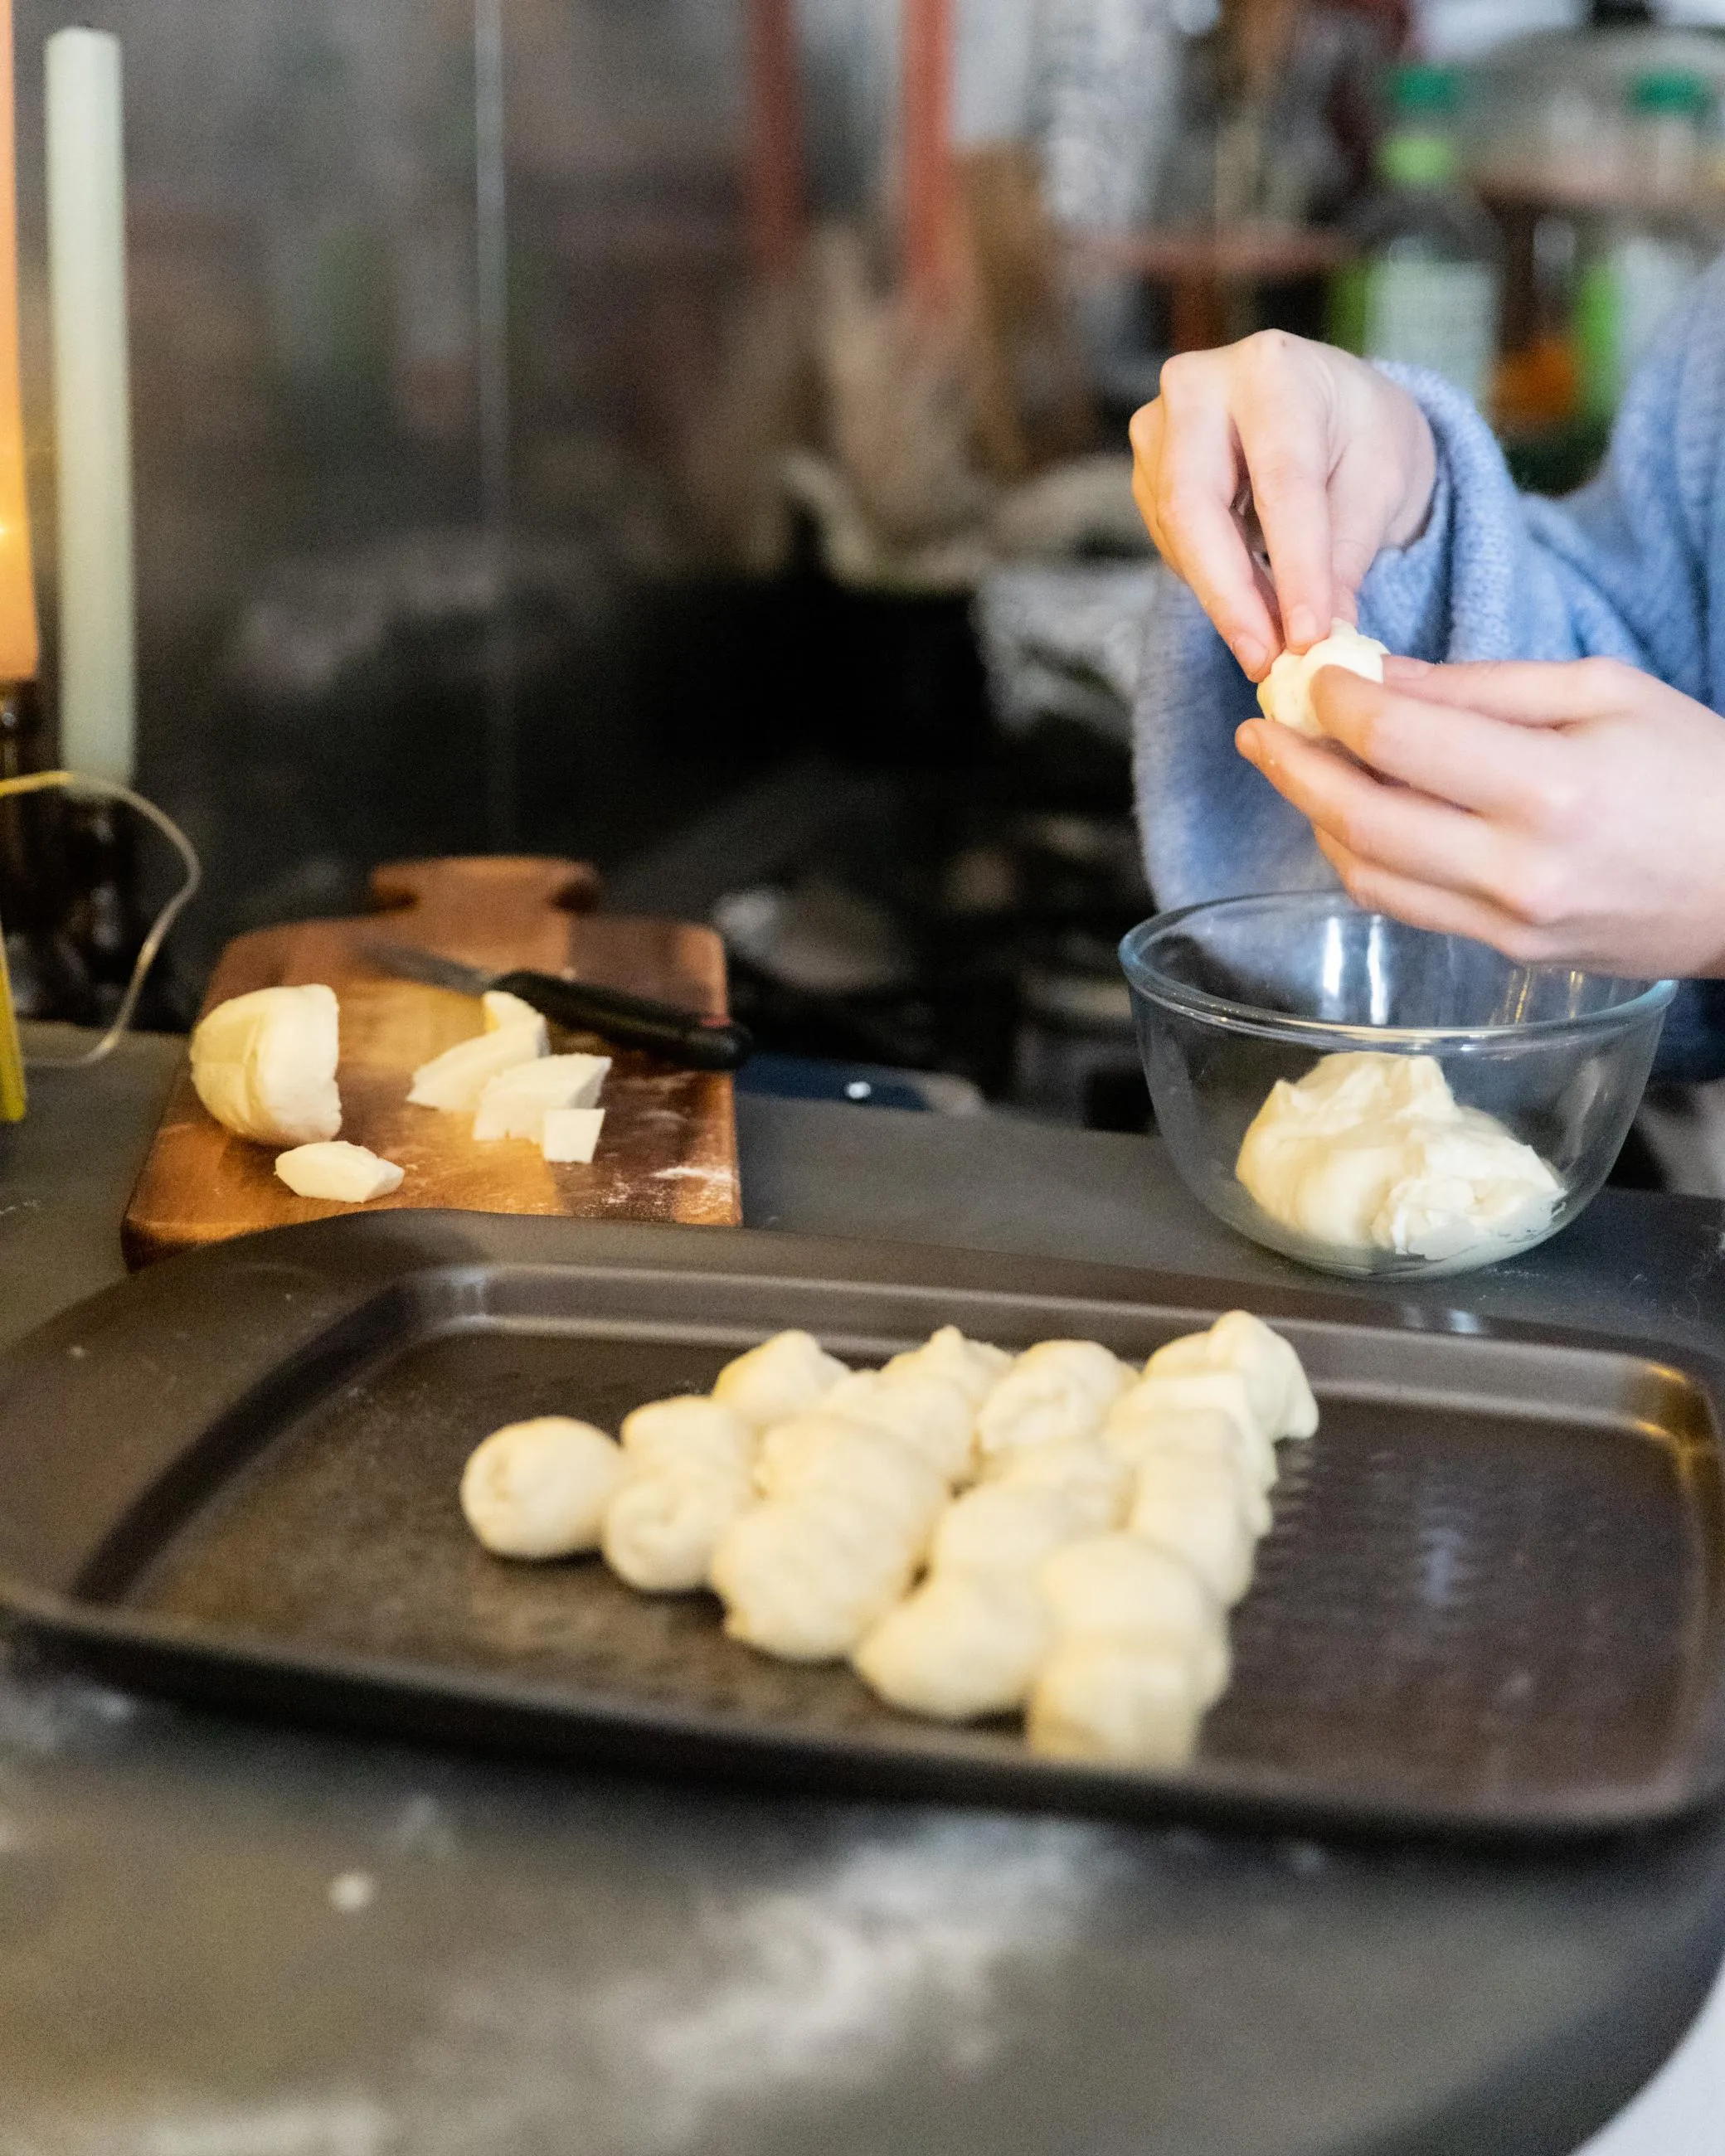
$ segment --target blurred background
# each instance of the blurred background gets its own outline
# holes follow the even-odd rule
[[[368,866],[388,856],[506,849],[584,855],[605,870],[609,906],[714,921],[766,1054],[752,1083],[799,1085],[809,1056],[868,1067],[875,1097],[959,1109],[984,1099],[1105,1127],[1142,1128],[1147,1112],[1114,942],[1148,908],[1131,814],[1127,723],[1152,560],[1131,503],[1123,428],[1168,353],[1276,325],[1439,366],[1478,396],[1527,485],[1559,491],[1594,465],[1628,367],[1725,234],[1725,4],[1583,6],[1567,0],[17,0],[26,394],[44,621],[52,621],[52,475],[41,192],[41,42],[69,18],[117,31],[126,47],[141,619],[140,783],[195,834],[211,884],[175,944],[157,1022],[187,1019],[219,945],[249,926],[357,906]]]

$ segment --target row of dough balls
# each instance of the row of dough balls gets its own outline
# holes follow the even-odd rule
[[[509,1426],[485,1439],[466,1464],[460,1500],[473,1532],[496,1555],[542,1560],[598,1548],[619,1577],[642,1592],[716,1591],[731,1635],[768,1655],[809,1662],[847,1659],[882,1699],[910,1712],[955,1722],[1024,1710],[1031,1748],[1055,1755],[1172,1766],[1189,1757],[1202,1717],[1229,1681],[1227,1611],[1250,1585],[1257,1539],[1268,1529],[1278,1440],[1312,1435],[1317,1410],[1296,1353],[1249,1312],[1237,1312],[1158,1351],[1142,1372],[1090,1341],[1050,1340],[1014,1356],[947,1327],[879,1370],[850,1370],[803,1331],[778,1334],[726,1366],[710,1394],[652,1402],[624,1419],[619,1443],[589,1425],[554,1415]]]

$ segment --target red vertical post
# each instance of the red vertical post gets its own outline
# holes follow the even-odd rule
[[[953,0],[904,0],[902,13],[902,177],[905,228],[905,270],[907,286],[913,299],[933,309],[941,306],[949,295],[953,178],[951,114],[953,54]]]
[[[747,0],[748,136],[747,162],[747,209],[751,254],[757,270],[770,275],[787,273],[796,266],[801,250],[804,203],[802,111],[794,0]]]

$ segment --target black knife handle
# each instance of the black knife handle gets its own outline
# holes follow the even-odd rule
[[[515,994],[564,1029],[598,1034],[618,1046],[641,1050],[685,1067],[719,1071],[739,1070],[752,1051],[752,1037],[742,1024],[610,988],[566,980],[542,972],[523,969],[504,973],[490,983],[494,988]]]

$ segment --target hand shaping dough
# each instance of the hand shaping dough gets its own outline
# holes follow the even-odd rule
[[[973,1409],[979,1405],[1012,1364],[1014,1358],[1006,1351],[989,1344],[968,1339],[956,1326],[939,1328],[922,1348],[895,1356],[886,1367],[888,1373],[911,1371],[946,1378],[961,1387]]]
[[[1128,1525],[1132,1535],[1166,1552],[1197,1575],[1220,1604],[1230,1607],[1245,1594],[1251,1578],[1256,1539],[1248,1495],[1237,1466],[1224,1458],[1168,1450],[1147,1455],[1140,1466]],[[1250,1492],[1260,1508],[1265,1503],[1260,1491]]]
[[[1269,1440],[1255,1431],[1247,1433],[1235,1416],[1214,1408],[1148,1409],[1142,1407],[1130,1419],[1105,1426],[1105,1442],[1116,1456],[1134,1473],[1147,1458],[1168,1449],[1222,1458],[1233,1468],[1246,1496],[1257,1532],[1263,1532],[1269,1523],[1269,1507],[1264,1494],[1277,1480],[1276,1453]]]
[[[886,1433],[919,1452],[950,1486],[968,1478],[973,1450],[973,1412],[966,1394],[952,1379],[911,1367],[889,1368],[855,1372],[842,1378],[821,1399],[820,1412],[836,1414]]]
[[[906,1592],[913,1570],[912,1549],[889,1518],[827,1491],[810,1490],[793,1496],[757,1503],[742,1514],[722,1537],[714,1553],[709,1577],[726,1609],[726,1629],[733,1637],[784,1659],[816,1661],[843,1658],[854,1650],[864,1635]]]
[[[999,1570],[1029,1574],[1051,1550],[1085,1532],[1089,1518],[1083,1504],[1055,1488],[1018,1486],[1003,1482],[982,1485],[961,1495],[949,1505],[935,1528],[929,1555],[930,1568],[937,1572],[967,1569]]]
[[[1035,1446],[1094,1436],[1110,1408],[1137,1374],[1097,1342],[1054,1340],[1025,1350],[992,1390],[977,1414],[978,1445],[984,1474],[995,1473],[1009,1458]]]
[[[803,1330],[782,1332],[733,1360],[721,1371],[713,1388],[713,1396],[732,1409],[757,1431],[814,1407],[825,1392],[848,1373],[845,1365],[824,1353],[813,1337]]]
[[[632,1471],[695,1464],[749,1472],[752,1468],[758,1444],[754,1432],[726,1404],[705,1395],[682,1395],[649,1403],[624,1417],[619,1436]]]
[[[1257,695],[1264,716],[1305,736],[1321,738],[1322,732],[1312,704],[1311,690],[1316,674],[1326,666],[1337,666],[1367,679],[1382,683],[1387,646],[1360,634],[1354,626],[1338,619],[1333,621],[1330,634],[1299,655],[1286,650],[1275,660]]]
[[[1058,1647],[1044,1666],[1032,1693],[1027,1717],[1027,1733],[1031,1750],[1050,1756],[1171,1770],[1186,1764],[1193,1755],[1206,1701],[1204,1676],[1177,1640],[1101,1635],[1076,1636]]]
[[[912,1446],[877,1427],[858,1424],[824,1409],[775,1426],[763,1439],[756,1468],[756,1484],[768,1499],[790,1499],[806,1492],[819,1491],[870,1508],[891,1522],[919,1558],[949,1495],[945,1481],[927,1460]]]
[[[591,1550],[599,1543],[605,1512],[624,1473],[623,1453],[609,1437],[588,1424],[565,1417],[548,1416],[506,1426],[487,1436],[470,1457],[461,1478],[460,1502],[468,1522],[482,1545],[497,1555],[526,1559],[550,1559]]]
[[[706,1585],[719,1541],[755,1500],[747,1468],[688,1454],[680,1459],[664,1455],[658,1463],[630,1472],[612,1498],[604,1518],[602,1546],[606,1562],[628,1584],[644,1592],[684,1592]]]
[[[1271,1439],[1310,1438],[1317,1428],[1318,1411],[1296,1352],[1284,1337],[1250,1312],[1235,1311],[1225,1314],[1207,1332],[1176,1339],[1153,1354],[1146,1367],[1145,1378],[1196,1374],[1209,1370],[1235,1371],[1244,1379],[1253,1414]]]
[[[1127,1458],[1099,1439],[1086,1439],[1035,1448],[1019,1457],[998,1478],[1001,1487],[1055,1491],[1083,1517],[1085,1533],[1101,1533],[1119,1526],[1124,1517],[1133,1485],[1133,1471]]]
[[[1006,1712],[1020,1707],[1053,1638],[1052,1622],[1038,1592],[1022,1575],[960,1572],[932,1575],[914,1594],[892,1609],[868,1633],[853,1659],[858,1671],[881,1698],[909,1711],[952,1721]]]
[[[1323,1057],[1297,1084],[1278,1081],[1246,1133],[1235,1168],[1238,1178],[1266,1214],[1314,1241],[1346,1249],[1379,1249],[1437,1260],[1482,1251],[1500,1254],[1543,1231],[1563,1194],[1561,1182],[1545,1162],[1493,1117],[1457,1104],[1435,1058],[1359,1050]]]

